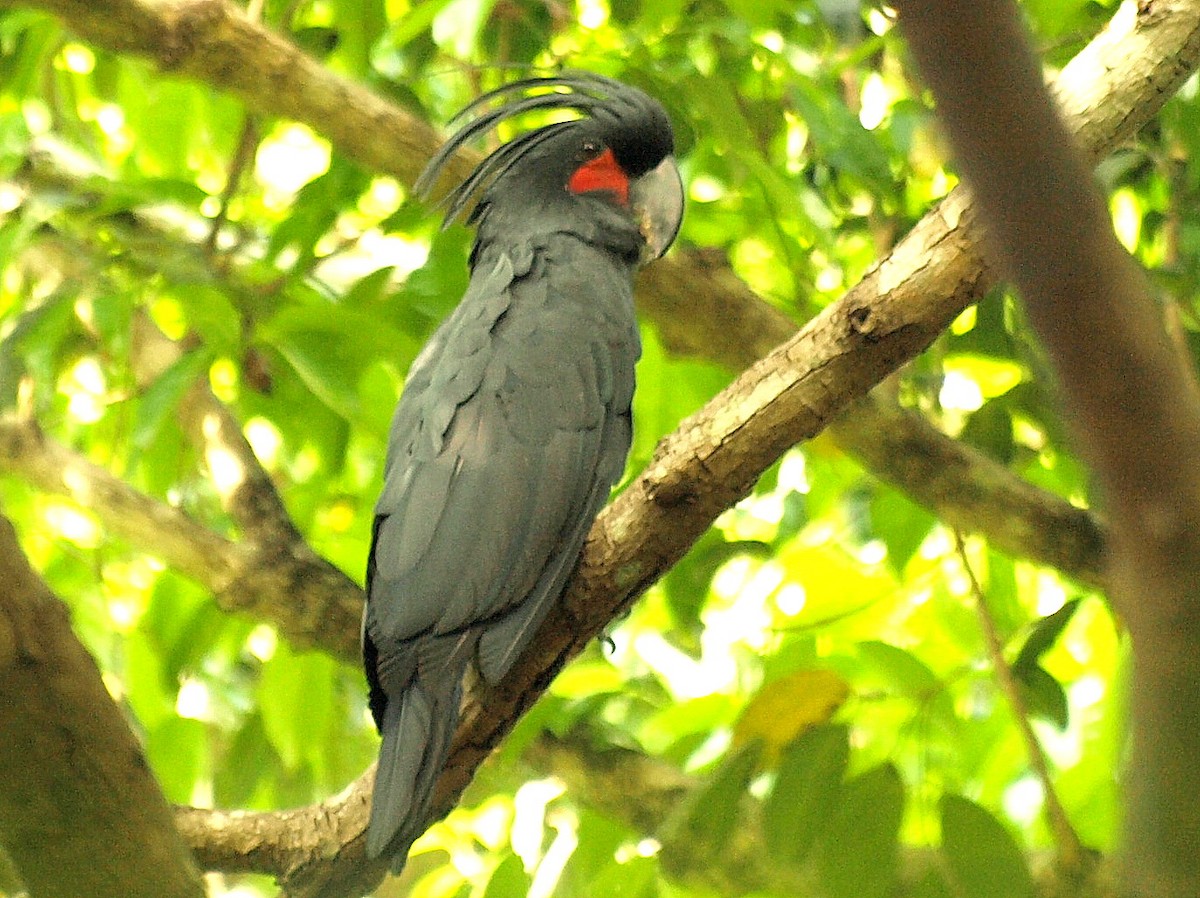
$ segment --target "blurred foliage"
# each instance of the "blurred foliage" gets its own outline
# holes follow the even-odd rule
[[[955,538],[933,518],[820,438],[791,452],[617,626],[563,673],[449,818],[417,844],[413,896],[705,895],[659,863],[663,841],[704,832],[715,869],[745,801],[760,801],[769,863],[811,865],[813,895],[889,895],[902,849],[940,845],[945,857],[921,887],[929,894],[1028,895],[1028,853],[1050,845],[1041,791],[992,670]],[[143,490],[231,537],[237,532],[175,411],[190,385],[205,379],[238,418],[306,539],[356,579],[363,569],[391,411],[419,345],[463,293],[468,233],[447,231],[395,181],[361,170],[306,128],[284,121],[250,121],[237,101],[77,42],[48,16],[9,8],[0,21],[0,403],[32,414],[49,433]],[[262,16],[324,62],[438,124],[472,97],[535,65],[591,68],[642,86],[665,102],[676,124],[690,198],[680,244],[719,252],[754,289],[800,322],[839,296],[956,181],[942,158],[924,98],[911,84],[887,8],[838,0],[576,0],[265,0]],[[266,810],[314,801],[339,790],[374,758],[361,673],[318,653],[296,651],[266,623],[222,613],[204,591],[157,560],[153,547],[116,540],[86,511],[10,477],[0,481],[0,499],[36,565],[71,606],[76,627],[144,738],[150,761],[172,801]],[[1124,636],[1103,600],[1052,571],[1002,557],[976,538],[966,548],[1057,776],[1059,796],[1088,846],[1111,849],[1118,810],[1115,782],[1123,747]],[[997,290],[896,378],[901,400],[1042,488],[1086,504],[1089,484],[1058,419],[1045,363],[1013,299]],[[1155,124],[1100,167],[1119,236],[1152,273],[1183,352],[1200,350],[1200,107],[1194,78]],[[552,769],[532,769],[522,751],[544,729],[632,749],[706,784],[654,832],[563,787]],[[630,473],[646,463],[658,439],[727,383],[731,374],[703,360],[671,358],[647,324]],[[1049,66],[1063,64],[1112,13],[1112,0],[1028,0],[1025,7]],[[134,320],[147,317],[180,346],[178,361],[147,376],[137,357]],[[230,171],[240,140],[253,146],[245,171]],[[252,894],[256,880],[227,880]]]

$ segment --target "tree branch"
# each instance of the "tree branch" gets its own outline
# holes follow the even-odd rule
[[[744,799],[735,839],[717,854],[697,855],[698,845],[663,832],[664,824],[709,784],[658,759],[618,746],[594,747],[594,739],[541,735],[526,751],[523,759],[544,775],[552,775],[564,781],[572,799],[661,842],[660,855],[664,868],[674,880],[702,890],[731,896],[772,890],[789,894],[810,894],[817,873],[803,865],[792,865],[770,855],[762,828],[760,802],[748,796]],[[224,871],[269,873],[286,880],[307,864],[319,864],[322,856],[340,855],[356,837],[358,822],[368,814],[366,775],[340,795],[321,804],[294,811],[256,813],[177,808],[175,821],[203,866]],[[1109,886],[1111,863],[1103,859],[1083,878],[1066,883],[1042,851],[1031,853],[1039,894],[1048,898],[1114,898]],[[902,849],[897,896],[920,894],[921,885],[940,862],[935,851],[925,848]],[[326,886],[324,894],[355,895],[369,889],[374,881],[369,874],[347,863],[342,870],[348,878],[334,886]],[[291,895],[313,893],[289,891]]]
[[[984,535],[1000,551],[1051,566],[1094,587],[1103,584],[1104,527],[1093,514],[1034,486],[980,452],[941,433],[921,415],[904,409],[874,390],[829,424],[829,431],[841,448],[879,477],[897,487],[956,530]],[[678,265],[679,253],[645,269],[639,282],[638,305],[648,310],[666,345],[675,352],[704,356],[740,371],[795,334],[796,326],[790,319],[749,290],[724,264],[701,252],[692,254],[689,265]],[[695,278],[695,267],[710,272],[707,278]],[[980,297],[991,285],[985,276],[979,289]]]
[[[318,646],[352,663],[358,658],[357,630],[361,609],[361,590],[345,575],[310,551],[304,543],[260,542],[248,539],[234,543],[202,526],[177,509],[142,494],[104,468],[79,455],[42,433],[33,422],[0,416],[0,470],[18,476],[48,493],[69,497],[99,517],[112,532],[163,558],[170,566],[210,589],[221,607],[274,622],[293,644],[304,647]]]
[[[170,811],[121,712],[108,695],[94,661],[73,634],[66,608],[29,567],[8,520],[0,517],[0,750],[0,840],[33,898],[66,895],[142,898],[200,898],[204,893],[200,878],[171,820]]]
[[[307,861],[317,863],[323,857],[335,856],[360,834],[369,813],[369,781],[365,775],[341,793],[315,805],[291,810],[271,812],[226,811],[184,807],[175,809],[175,822],[203,868],[230,872],[251,872],[271,874],[283,878]]]
[[[1014,557],[1032,559],[1095,587],[1103,587],[1107,529],[1096,515],[1018,477],[1008,468],[969,446],[943,436],[920,414],[899,407],[874,392],[856,402],[829,428],[833,438],[865,466],[895,484],[954,530],[983,535],[994,548]]]
[[[1016,6],[1009,0],[977,0],[970,4],[933,0],[909,0],[899,6],[911,49],[939,102],[939,112],[979,202],[995,251],[1025,298],[1031,320],[1054,359],[1079,444],[1096,471],[1113,521],[1112,597],[1130,624],[1136,655],[1132,702],[1134,745],[1128,788],[1123,887],[1126,894],[1175,898],[1200,894],[1200,781],[1194,760],[1200,756],[1200,533],[1200,396],[1193,373],[1180,366],[1143,275],[1115,239],[1108,214],[1087,167],[1046,94]],[[1160,14],[1159,4],[1144,0],[1122,7],[1124,15],[1148,18]]]
[[[432,125],[388,103],[357,84],[331,71],[274,31],[249,19],[241,9],[226,0],[175,0],[169,4],[152,0],[35,0],[29,4],[61,16],[76,33],[99,47],[148,59],[164,73],[191,77],[237,97],[251,110],[269,116],[281,116],[311,125],[337,146],[339,150],[368,169],[394,174],[410,185],[443,141]],[[461,179],[470,172],[470,159],[453,159],[446,177]]]

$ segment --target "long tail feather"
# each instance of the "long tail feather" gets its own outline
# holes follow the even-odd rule
[[[372,859],[390,853],[394,873],[403,868],[412,844],[425,830],[430,822],[429,811],[434,786],[448,756],[450,743],[458,722],[459,689],[449,695],[431,698],[419,684],[413,684],[398,701],[393,700],[386,711],[382,728],[382,739],[367,837],[367,855]]]

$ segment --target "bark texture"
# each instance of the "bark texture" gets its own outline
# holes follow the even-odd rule
[[[0,840],[32,898],[201,898],[205,892],[182,838],[172,823],[171,812],[122,713],[108,695],[96,664],[72,632],[67,609],[28,565],[8,519],[0,518],[0,699]]]

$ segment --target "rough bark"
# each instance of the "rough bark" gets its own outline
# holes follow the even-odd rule
[[[8,520],[0,517],[0,698],[0,841],[32,898],[200,898],[205,892],[184,843],[172,823],[171,812],[122,713],[106,692],[98,667],[72,632],[67,609],[30,568]]]
[[[1095,472],[1113,524],[1111,594],[1134,636],[1135,662],[1131,702],[1133,751],[1126,784],[1122,895],[1179,898],[1200,894],[1200,781],[1195,761],[1200,755],[1200,480],[1200,393],[1193,372],[1184,368],[1168,337],[1144,275],[1116,240],[1105,204],[1046,91],[1013,0],[978,0],[966,5],[946,0],[908,0],[898,5],[912,52],[938,101],[939,114],[978,202],[995,254],[1024,297],[1030,319],[1054,361],[1076,440]],[[1158,3],[1141,0],[1136,15],[1157,15]]]

